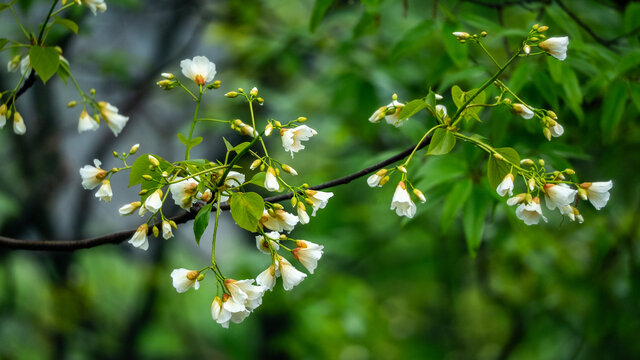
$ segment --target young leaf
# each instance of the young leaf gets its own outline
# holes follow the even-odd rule
[[[60,61],[58,51],[52,47],[31,46],[29,53],[29,60],[31,65],[40,78],[45,83],[55,74],[58,69]]]
[[[312,34],[320,24],[324,18],[329,7],[333,4],[334,0],[316,0],[311,16],[310,21],[309,27]]]
[[[455,85],[451,88],[452,99],[454,103],[458,109],[463,105],[464,101],[463,97],[464,93],[459,86]]]
[[[466,202],[463,213],[463,228],[469,253],[472,257],[476,257],[477,250],[481,244],[484,227],[484,221],[488,206],[489,208],[488,198],[483,191],[475,191]]]
[[[442,211],[441,224],[441,228],[444,232],[448,230],[459,211],[461,209],[468,199],[472,189],[472,183],[471,179],[467,178],[460,181],[455,182],[445,200]]]
[[[184,144],[185,146],[189,146],[189,142],[187,138],[182,134],[178,132],[177,135],[178,138],[180,142]]]
[[[455,145],[456,141],[455,137],[452,132],[445,130],[447,129],[439,128],[435,130],[426,155],[443,155],[448,153],[452,150]]]
[[[192,148],[199,144],[203,141],[203,138],[201,137],[197,137],[193,139],[191,139],[191,142],[190,147]]]
[[[200,240],[204,232],[208,226],[213,203],[209,203],[200,209],[194,220],[193,227],[196,242],[199,245]]]
[[[400,121],[408,118],[426,107],[426,103],[425,103],[424,99],[416,99],[411,101],[404,106],[400,112],[398,116],[398,121]]]
[[[263,187],[264,187],[264,183],[266,178],[266,173],[264,172],[259,172],[255,174],[248,183],[249,183]]]
[[[71,31],[75,34],[79,33],[78,32],[78,25],[73,21],[68,19],[57,17],[55,17],[53,23],[61,25],[65,27]]]
[[[226,138],[223,137],[223,139],[227,152],[229,152],[233,150],[233,147]]]
[[[259,221],[262,216],[264,209],[264,201],[262,197],[256,193],[249,192],[247,193],[234,193],[231,197],[230,204],[232,217],[238,225],[242,228],[255,233]]]
[[[248,146],[250,145],[250,142],[244,142],[239,144],[234,147],[233,147],[232,151],[234,151],[239,154],[240,153]]]
[[[504,178],[511,170],[511,164],[503,160],[499,160],[495,158],[492,154],[489,158],[488,165],[487,176],[488,174],[489,183],[492,189],[496,189],[501,182]],[[512,148],[496,148],[495,150],[504,157],[504,158],[517,165],[520,163],[520,157],[516,150]]]
[[[141,154],[134,162],[130,170],[129,187],[139,184],[143,182],[142,175],[149,175],[156,179],[160,180],[161,176],[157,170],[150,170],[149,154]],[[152,155],[160,162],[160,169],[164,170],[172,166],[169,162],[156,155]]]

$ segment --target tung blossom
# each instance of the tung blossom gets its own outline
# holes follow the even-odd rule
[[[95,194],[95,197],[105,202],[110,202],[113,195],[112,189],[110,185],[110,181],[108,180],[103,180],[102,185],[99,189]]]
[[[384,178],[387,173],[387,169],[380,169],[375,173],[368,177],[367,182],[368,186],[373,187],[380,187],[384,184],[381,184],[382,179]]]
[[[610,197],[609,191],[610,191],[613,185],[611,180],[606,182],[600,182],[584,183],[580,184],[581,188],[586,190],[587,194],[586,195],[588,199],[594,207],[598,210],[604,207],[607,203]]]
[[[134,246],[134,247],[139,248],[146,251],[149,245],[147,237],[148,231],[148,226],[146,223],[139,226],[137,230],[128,242]]]
[[[524,105],[519,103],[515,103],[514,105],[513,103],[511,108],[514,113],[519,115],[523,117],[525,119],[530,119],[534,116],[534,112],[528,107]]]
[[[562,125],[556,121],[555,120],[555,124],[553,126],[549,127],[550,133],[552,137],[559,137],[564,134],[564,129]]]
[[[174,269],[171,274],[173,285],[178,293],[183,293],[187,291],[192,287],[196,290],[200,289],[199,288],[199,281],[197,280],[199,272],[195,270],[190,270],[182,268],[178,269]]]
[[[283,257],[279,256],[278,263],[278,269],[283,281],[283,288],[287,291],[291,290],[295,286],[301,283],[307,275],[304,273],[298,270],[293,266]]]
[[[119,208],[119,211],[120,215],[124,216],[129,215],[138,210],[141,206],[142,205],[140,201],[136,201],[125,205]]]
[[[266,289],[272,291],[275,285],[276,281],[276,277],[279,276],[279,272],[274,265],[270,265],[269,267],[257,276],[256,281],[257,284],[264,287]]]
[[[538,197],[536,197],[527,203],[521,203],[516,209],[516,215],[519,219],[523,220],[526,225],[538,224],[541,217],[546,223],[547,220],[542,213],[540,205],[540,201]]]
[[[186,210],[189,210],[192,204],[196,202],[195,196],[197,191],[198,182],[192,178],[184,179],[184,181],[182,177],[176,177],[175,179],[176,183],[170,185],[170,191],[175,204]]]
[[[208,82],[212,81],[216,73],[216,68],[214,63],[209,61],[207,57],[203,56],[196,56],[192,59],[186,59],[181,61],[180,65],[182,69],[182,73],[188,78],[192,80],[197,84],[202,86]]]
[[[20,113],[16,112],[15,112],[14,116],[13,125],[13,129],[15,134],[20,135],[24,135],[26,132],[26,125]]]
[[[117,108],[109,103],[102,101],[98,102],[98,108],[102,117],[106,121],[107,125],[116,137],[122,131],[129,119],[129,117],[119,114]]]
[[[246,310],[244,306],[237,304],[229,294],[224,294],[221,300],[217,295],[214,299],[211,306],[211,312],[213,320],[219,324],[224,328],[228,328],[230,322],[239,323],[249,316],[250,311]]]
[[[234,302],[243,306],[246,310],[251,311],[261,305],[263,296],[266,289],[259,285],[253,285],[254,279],[239,280],[227,279],[224,282],[225,286],[229,292]]]
[[[553,37],[545,40],[539,43],[539,47],[546,52],[557,59],[563,61],[566,59],[566,54],[569,42],[569,40],[567,36],[563,37]]]
[[[107,10],[107,6],[104,0],[81,0],[83,4],[84,4],[90,9],[94,16],[97,15],[98,11],[102,13],[103,13]]]
[[[393,196],[391,206],[391,211],[395,209],[398,216],[405,216],[411,218],[415,215],[416,211],[416,206],[411,199],[407,190],[404,182],[400,181],[397,186]]]
[[[262,218],[260,220],[260,224],[269,229],[275,231],[280,232],[285,231],[290,232],[295,226],[299,220],[297,216],[293,215],[282,210],[274,210],[273,217],[268,210],[264,210]]]
[[[264,234],[269,238],[268,242],[263,235],[259,235],[255,237],[256,239],[256,246],[258,250],[266,254],[271,254],[271,247],[275,251],[279,250],[280,247],[277,241],[281,235],[276,231],[275,231]]]
[[[305,125],[302,125],[297,127],[288,129],[281,129],[280,133],[283,146],[285,150],[291,153],[292,159],[294,155],[293,153],[302,150],[306,146],[302,145],[302,141],[307,141],[313,136],[317,134],[317,131]]]
[[[572,203],[575,199],[578,190],[571,189],[568,185],[560,183],[562,184],[547,184],[544,186],[545,198],[546,207],[553,211],[556,207],[561,208]]]
[[[508,192],[510,197],[513,195],[514,182],[513,184],[514,178],[513,174],[510,173],[505,176],[503,180],[498,186],[496,190],[497,192],[500,196],[505,196]]]
[[[174,236],[172,231],[172,227],[169,221],[165,220],[162,223],[162,235],[165,240],[167,240],[172,237]]]
[[[82,185],[84,189],[89,190],[93,189],[102,183],[102,180],[107,176],[107,171],[100,168],[101,163],[98,159],[94,159],[94,166],[88,165],[83,166],[79,171],[82,179]]]
[[[291,251],[294,258],[301,262],[304,267],[312,274],[317,266],[318,260],[322,257],[323,251],[323,246],[308,241],[302,240],[298,240],[295,242],[297,247]]]
[[[324,208],[327,204],[329,199],[334,195],[332,192],[326,192],[314,190],[306,190],[305,192],[307,196],[312,202],[312,207],[313,209],[312,216],[316,215],[317,210]]]
[[[145,200],[144,204],[144,208],[150,212],[155,213],[161,208],[163,203],[162,198],[163,193],[161,189],[158,189]]]
[[[97,121],[92,117],[88,114],[86,110],[83,110],[80,115],[78,125],[78,133],[81,133],[85,131],[94,131],[98,129],[99,125]]]
[[[277,179],[275,170],[273,167],[269,167],[266,172],[264,187],[269,191],[278,191],[280,186]]]

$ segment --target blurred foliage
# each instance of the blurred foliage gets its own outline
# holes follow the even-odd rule
[[[70,137],[78,115],[63,107],[69,99],[37,85],[18,105],[29,109],[33,126],[24,139],[0,131],[0,234],[22,238],[82,238],[134,226],[117,215],[115,206],[127,202],[125,184],[115,189],[114,207],[108,212],[80,187],[77,169],[95,157],[106,159],[115,145],[124,148],[141,140],[169,159],[179,144],[173,133],[190,115],[190,103],[153,87],[160,71],[179,73],[179,59],[205,54],[216,63],[223,91],[257,85],[266,102],[258,113],[285,121],[304,115],[319,134],[289,163],[312,184],[334,179],[374,163],[419,140],[429,120],[423,115],[414,117],[402,128],[370,124],[366,118],[396,92],[403,101],[426,95],[429,87],[445,96],[444,103],[452,111],[451,86],[474,89],[495,70],[477,47],[458,44],[451,31],[488,32],[487,45],[500,61],[505,61],[534,22],[550,26],[549,35],[570,37],[568,57],[564,63],[549,57],[521,58],[502,80],[530,104],[555,110],[566,131],[564,136],[547,143],[536,123],[528,122],[501,109],[480,112],[482,122],[463,125],[488,138],[495,147],[512,146],[524,157],[543,158],[555,169],[574,168],[582,180],[614,180],[610,203],[601,212],[583,206],[584,224],[578,225],[551,214],[549,223],[527,228],[487,184],[485,153],[460,142],[450,155],[425,157],[409,169],[427,200],[413,220],[400,219],[388,209],[394,188],[370,189],[363,179],[331,190],[336,194],[308,225],[297,228],[292,235],[326,245],[318,271],[289,293],[277,287],[245,322],[223,330],[209,318],[209,305],[216,292],[207,280],[198,292],[175,293],[168,273],[176,267],[196,268],[207,261],[206,242],[195,248],[189,225],[172,241],[154,240],[147,254],[126,246],[107,246],[65,254],[0,250],[0,359],[188,358],[271,359],[631,359],[640,357],[639,210],[640,92],[639,3],[606,1],[499,1],[287,0],[203,2],[113,0],[107,12],[96,17],[75,13],[81,25],[80,38],[57,38],[68,43],[72,70],[84,72],[84,87],[96,86],[98,92],[120,97],[133,121],[116,142],[97,133],[83,149]],[[221,265],[236,278],[253,277],[265,268],[267,260],[255,251],[251,234],[233,228],[229,215],[222,219],[226,238],[218,252]],[[472,201],[487,203],[482,242],[475,258],[469,256],[464,235],[465,216]],[[217,98],[209,102],[206,112],[229,118],[248,116],[237,102]],[[238,140],[230,129],[203,126],[203,136]],[[48,5],[46,1],[19,1],[37,15]],[[213,158],[225,148],[220,144],[204,150]],[[3,73],[0,78],[3,90],[14,80]],[[140,33],[126,29],[135,22],[145,24]],[[270,145],[286,160],[276,138]],[[2,13],[2,32],[10,18]],[[489,87],[488,99],[498,93]]]

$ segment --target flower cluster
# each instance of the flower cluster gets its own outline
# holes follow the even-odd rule
[[[154,154],[142,154],[131,165],[126,161],[140,149],[138,143],[125,153],[114,152],[113,156],[122,161],[122,166],[104,170],[99,160],[80,169],[83,187],[88,190],[100,187],[94,196],[105,202],[110,201],[114,195],[110,185],[111,176],[125,170],[130,170],[129,184],[140,184],[139,198],[118,208],[123,217],[135,213],[142,217],[148,216],[147,221],[140,225],[128,242],[133,246],[145,251],[149,246],[149,234],[166,239],[171,239],[178,224],[164,215],[163,208],[170,194],[174,204],[184,210],[199,209],[193,228],[198,242],[203,233],[195,230],[200,222],[199,218],[208,218],[215,204],[216,217],[214,233],[214,248],[220,207],[230,204],[232,216],[239,226],[256,233],[256,243],[258,250],[270,255],[270,265],[253,280],[234,280],[226,277],[218,266],[212,249],[212,264],[200,270],[176,269],[171,274],[176,291],[183,293],[192,287],[197,290],[208,272],[213,272],[219,290],[211,305],[211,315],[215,321],[227,328],[230,322],[239,323],[260,305],[265,291],[273,289],[277,278],[282,278],[283,289],[290,290],[308,275],[298,270],[282,253],[290,252],[292,258],[313,274],[322,255],[323,246],[304,240],[294,239],[282,233],[290,233],[299,224],[307,224],[319,209],[325,208],[333,193],[316,190],[306,185],[292,186],[281,175],[299,175],[294,168],[271,157],[263,141],[275,130],[279,131],[283,149],[292,155],[306,148],[304,143],[318,132],[303,123],[308,120],[303,116],[285,123],[269,118],[262,133],[258,133],[252,107],[254,103],[263,104],[265,100],[258,96],[258,89],[254,87],[248,93],[241,89],[225,93],[226,98],[244,98],[251,108],[251,120],[246,122],[239,119],[223,120],[198,117],[197,110],[192,125],[192,131],[200,120],[224,123],[252,140],[233,147],[224,139],[228,151],[223,161],[190,160],[189,151],[200,142],[192,137],[193,131],[187,137],[182,134],[178,136],[186,147],[185,160],[170,162]],[[180,62],[183,75],[195,84],[199,90],[194,93],[171,73],[163,73],[158,85],[165,90],[181,88],[199,104],[206,92],[220,87],[221,81],[215,81],[215,65],[202,55]],[[271,192],[290,191],[293,195],[291,200],[292,212],[287,212],[282,204],[265,202],[260,195],[248,191],[248,186],[260,186]],[[117,110],[108,104],[97,102],[98,111],[108,123],[117,117]],[[236,163],[245,155],[255,158],[246,171]],[[84,110],[80,121],[92,128],[92,118]],[[259,141],[264,154],[250,149]],[[289,241],[295,246],[284,246]],[[249,171],[257,171],[251,177]]]

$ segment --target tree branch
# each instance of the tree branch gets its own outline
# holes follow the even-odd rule
[[[11,249],[53,251],[72,251],[100,246],[106,244],[118,244],[127,240],[135,233],[136,229],[131,229],[96,237],[78,240],[63,241],[53,240],[45,240],[33,241],[23,240],[0,236],[0,246]],[[354,180],[362,177],[405,158],[412,152],[416,145],[413,145],[401,152],[376,164],[346,176],[310,187],[313,190],[321,190],[349,183]],[[194,219],[202,205],[197,204],[188,211],[171,219],[178,224],[182,224]],[[265,198],[265,202],[278,202],[289,199],[293,197],[293,193],[288,193]],[[429,136],[418,145],[418,150],[430,144],[431,136]],[[231,207],[228,204],[220,206],[222,211],[228,211]],[[161,227],[163,223],[159,222],[154,225]],[[211,210],[216,211],[215,207]]]

